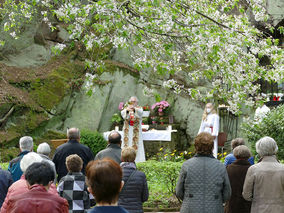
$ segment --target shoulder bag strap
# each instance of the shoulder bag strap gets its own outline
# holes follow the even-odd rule
[[[121,192],[124,191],[125,187],[126,189],[127,184],[129,181],[134,175],[137,171],[138,170],[134,170],[131,174],[127,180],[124,184],[123,188],[122,188]]]

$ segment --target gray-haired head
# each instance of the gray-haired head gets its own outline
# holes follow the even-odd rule
[[[138,104],[139,101],[138,98],[136,96],[132,96],[129,98],[129,102],[133,102],[132,101],[134,98]]]
[[[276,142],[273,138],[266,136],[257,141],[256,146],[256,152],[262,157],[267,156],[271,156],[276,154],[278,150],[278,147]]]
[[[38,154],[34,152],[31,152],[27,154],[23,156],[23,157],[20,162],[20,167],[23,172],[24,174],[26,170],[31,164],[32,164],[36,162],[41,162],[43,160],[41,156]]]
[[[51,151],[50,147],[48,143],[45,142],[40,144],[39,145],[37,149],[37,153],[42,154],[48,156],[49,156],[49,155]]]
[[[233,151],[237,146],[244,145],[245,145],[245,142],[243,138],[236,138],[231,141],[231,147]]]
[[[80,138],[80,132],[78,128],[71,128],[67,130],[67,138],[70,140],[79,140]]]
[[[19,144],[21,151],[32,151],[33,147],[33,141],[32,137],[28,136],[24,136],[20,138],[19,143]]]
[[[251,153],[248,147],[244,145],[240,145],[238,146],[234,149],[233,150],[233,154],[236,158],[237,159],[246,159],[246,160],[250,158],[251,157]]]

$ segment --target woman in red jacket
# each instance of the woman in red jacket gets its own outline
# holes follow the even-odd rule
[[[55,177],[54,172],[49,163],[45,162],[34,163],[27,168],[25,175],[29,189],[29,191],[25,193],[15,196],[8,201],[7,212],[12,213],[19,213],[17,212],[26,213],[68,213],[68,203],[65,199],[53,194],[49,193],[48,194],[48,190],[53,181]]]

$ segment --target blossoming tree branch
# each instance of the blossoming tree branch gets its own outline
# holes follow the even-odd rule
[[[2,26],[6,32],[16,39],[21,35],[21,25],[34,19],[45,22],[52,28],[56,28],[53,21],[65,22],[70,35],[70,40],[58,45],[54,49],[62,49],[66,46],[72,45],[76,42],[84,46],[89,54],[86,63],[90,70],[102,70],[107,54],[99,51],[107,47],[128,49],[133,60],[134,67],[141,72],[148,70],[156,73],[165,79],[164,86],[176,93],[187,93],[190,98],[201,100],[214,99],[222,103],[228,104],[233,112],[238,112],[243,104],[253,106],[255,97],[259,92],[260,86],[257,82],[261,79],[270,82],[283,82],[284,71],[283,64],[283,49],[279,48],[279,40],[273,37],[273,31],[278,31],[283,35],[284,30],[282,26],[276,27],[270,24],[270,17],[266,9],[266,0],[252,0],[248,1],[230,0],[130,0],[105,0],[101,1],[61,0],[31,0],[23,1],[5,0],[1,8]],[[207,91],[201,91],[191,86],[201,80],[205,80],[210,86]],[[251,24],[251,20],[264,25],[265,32],[260,30]],[[269,58],[269,63],[262,67],[259,62],[265,56]],[[175,78],[181,74],[186,77],[182,80]],[[1,45],[5,45],[5,41],[1,41]]]

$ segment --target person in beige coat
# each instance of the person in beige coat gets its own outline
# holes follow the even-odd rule
[[[246,176],[242,194],[245,200],[252,201],[251,213],[284,213],[284,164],[279,163],[275,155],[278,149],[277,144],[273,138],[269,137],[262,137],[256,144],[256,151],[259,155],[261,157],[260,162],[254,165],[249,168]]]

